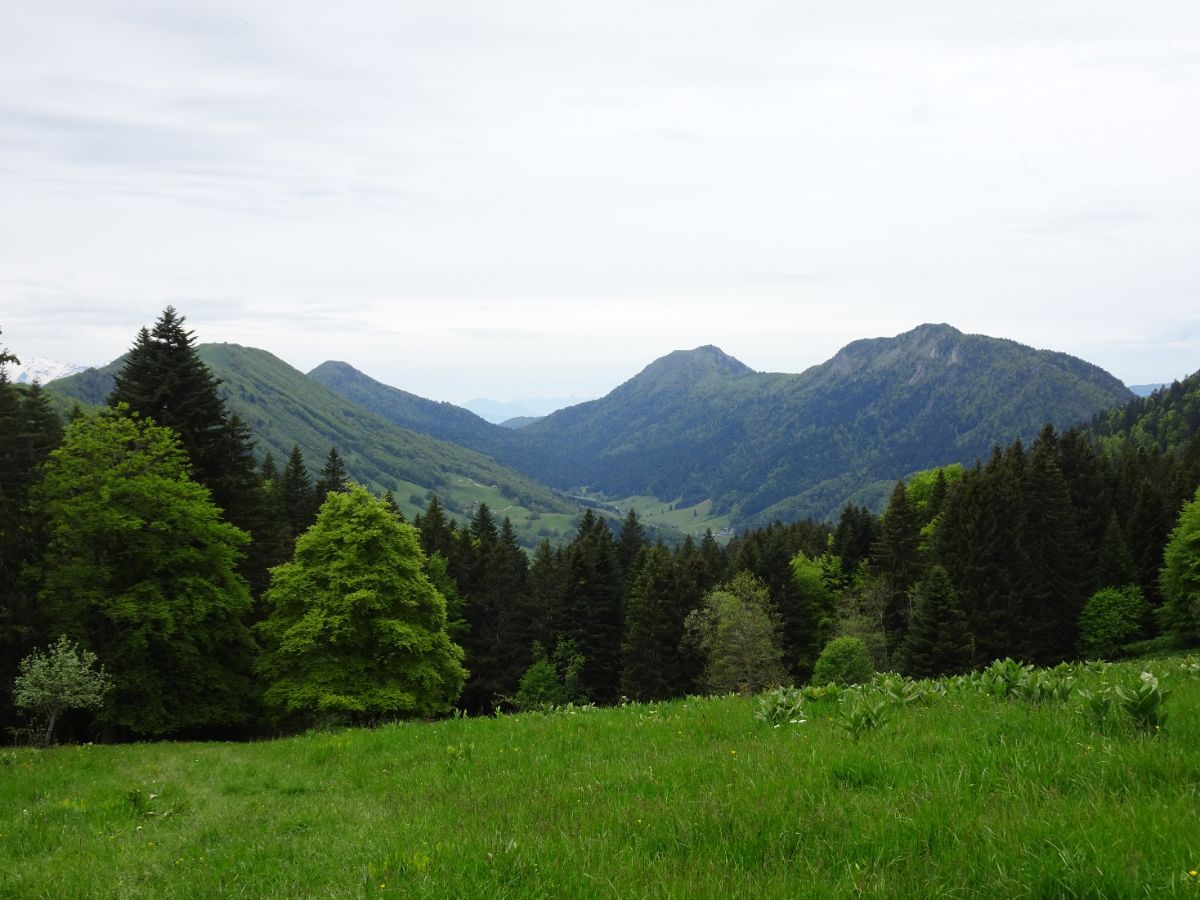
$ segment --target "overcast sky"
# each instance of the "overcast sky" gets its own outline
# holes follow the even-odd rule
[[[0,0],[0,342],[19,354],[99,365],[119,355],[170,302],[202,339],[263,347],[305,371],[326,359],[345,359],[378,379],[435,399],[599,396],[670,350],[714,343],[757,370],[803,371],[854,338],[897,334],[928,320],[1082,356],[1130,383],[1169,380],[1200,369],[1200,4],[1194,0],[1020,0],[964,3],[945,0],[791,0],[787,2],[329,2]]]

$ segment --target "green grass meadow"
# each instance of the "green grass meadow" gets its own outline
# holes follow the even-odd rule
[[[806,723],[772,727],[754,718],[754,698],[690,699],[658,704],[390,725],[253,743],[166,743],[0,750],[0,896],[9,897],[748,897],[1199,897],[1200,791],[1200,679],[1180,673],[1178,659],[1162,659],[1125,668],[1154,670],[1171,691],[1164,730],[1146,735],[1118,725],[1095,731],[1072,702],[1034,705],[963,692],[896,707],[884,727],[864,733],[857,742],[835,724],[836,700],[808,701]]]

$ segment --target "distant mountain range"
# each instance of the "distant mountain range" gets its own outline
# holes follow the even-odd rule
[[[583,402],[585,398],[572,396],[564,398],[528,398],[504,402],[483,398],[477,398],[462,404],[464,408],[492,423],[514,427],[511,423],[515,420],[525,421],[542,417],[559,409]]]
[[[1139,397],[1147,397],[1157,391],[1169,386],[1169,383],[1152,383],[1148,384],[1143,384],[1129,385],[1129,390],[1135,395]]]
[[[712,345],[666,355],[603,398],[566,408],[515,430],[501,428],[376,382],[345,364],[325,364],[309,374],[340,394],[402,426],[471,447],[559,489],[620,498],[646,494],[684,508],[707,501],[737,526],[808,515],[831,516],[850,498],[877,505],[897,478],[950,461],[969,463],[1018,436],[1032,438],[1047,421],[1066,427],[1131,399],[1132,394],[1120,381],[1097,367],[1066,354],[1036,350],[1008,340],[965,334],[945,324],[921,326],[898,337],[856,341],[825,363],[798,374],[757,373]]]
[[[667,509],[700,508],[736,529],[770,520],[834,516],[848,499],[879,507],[896,478],[949,462],[970,463],[1017,436],[1030,440],[1047,421],[1066,428],[1129,402],[1133,393],[1110,374],[1075,357],[931,324],[891,338],[855,341],[826,362],[798,374],[758,373],[712,345],[666,355],[605,396],[506,428],[453,404],[431,401],[372,379],[345,362],[326,361],[306,376],[267,352],[228,344],[200,346],[201,356],[221,379],[230,407],[251,425],[261,448],[283,459],[295,441],[316,470],[331,444],[338,447],[352,476],[379,489],[391,489],[408,512],[416,511],[434,491],[462,517],[480,500],[513,519],[525,543],[568,532],[579,507],[564,493],[602,504],[636,498]],[[55,382],[54,390],[87,402],[103,402],[120,361]]]

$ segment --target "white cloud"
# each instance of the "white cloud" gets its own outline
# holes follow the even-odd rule
[[[608,3],[324,4],[77,1],[23,8],[8,17],[0,41],[0,325],[14,350],[92,362],[124,351],[138,327],[172,301],[204,339],[257,344],[305,369],[329,357],[348,360],[404,388],[444,399],[602,393],[662,352],[712,342],[761,369],[802,370],[856,337],[889,334],[932,320],[1083,355],[1133,382],[1180,376],[1197,368],[1200,222],[1200,120],[1200,9],[1192,0],[1019,0],[1001,5],[874,0],[804,3]]]

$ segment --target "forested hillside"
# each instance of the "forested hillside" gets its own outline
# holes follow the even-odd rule
[[[433,401],[375,381],[345,362],[327,361],[308,373],[308,377],[328,388],[336,394],[362,408],[378,414],[398,426],[495,456],[515,454],[521,444],[509,428],[488,422],[474,413],[449,403]]]
[[[221,381],[220,391],[232,410],[250,427],[260,458],[269,451],[282,462],[297,445],[314,474],[332,445],[337,448],[351,478],[379,490],[391,490],[401,508],[416,513],[428,502],[428,492],[436,492],[444,505],[465,517],[479,500],[506,508],[528,546],[541,537],[563,535],[575,510],[574,504],[539,483],[469,449],[405,429],[345,399],[266,351],[229,344],[198,344],[199,357]],[[54,382],[48,393],[65,395],[93,405],[103,404],[113,385],[113,377],[123,364],[124,357],[107,366]]]
[[[924,325],[901,336],[854,342],[825,363],[798,374],[758,373],[712,346],[668,354],[601,399],[566,408],[513,431],[380,384],[342,364],[327,363],[311,374],[335,391],[405,427],[462,442],[540,480],[565,490],[586,490],[614,498],[648,495],[686,507],[711,499],[714,513],[727,514],[737,527],[808,516],[833,517],[848,499],[880,505],[894,479],[915,471],[954,462],[969,464],[987,455],[992,446],[1020,436],[1030,441],[1048,421],[1066,427],[1126,401],[1133,395],[1107,372],[1066,354],[1034,350],[1011,341],[961,333],[947,325]]]
[[[1200,370],[1184,379],[1156,391],[1149,396],[1136,398],[1123,406],[1111,408],[1096,415],[1088,429],[1109,452],[1118,452],[1126,448],[1155,449],[1166,452],[1183,451],[1200,428]]]

